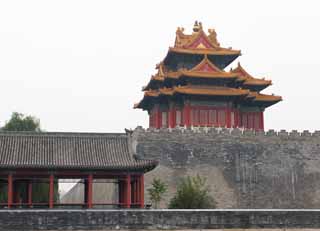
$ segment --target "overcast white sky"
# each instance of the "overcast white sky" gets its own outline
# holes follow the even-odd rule
[[[277,94],[283,96],[284,100],[266,110],[265,117],[266,128],[275,129],[320,130],[319,108],[320,90],[320,8],[319,1],[215,1],[211,0],[205,1],[196,0],[190,1],[118,1],[65,1],[0,1],[0,126],[9,118],[13,110],[40,118],[43,130],[52,131],[122,132],[124,128],[135,128],[138,124],[147,127],[147,113],[133,108],[133,104],[142,98],[141,87],[147,83],[154,70],[155,65],[165,57],[169,46],[173,45],[176,27],[183,26],[189,33],[195,20],[201,20],[206,30],[209,26],[215,28],[222,46],[241,49],[243,55],[229,66],[236,66],[238,60],[253,76],[271,78],[274,84],[263,92]]]

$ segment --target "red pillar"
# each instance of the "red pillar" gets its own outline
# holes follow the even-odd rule
[[[169,120],[168,123],[169,121],[169,126],[167,127],[172,128],[176,127],[175,126],[175,111],[173,105],[170,105],[169,111],[169,115],[168,118],[169,116]]]
[[[228,108],[225,110],[226,116],[226,126],[227,128],[231,128],[231,112],[230,108]]]
[[[144,174],[142,174],[139,179],[139,190],[140,194],[139,196],[140,208],[144,208]]]
[[[139,189],[139,181],[138,180],[140,179],[136,178],[135,181],[135,185],[134,183],[135,187],[135,190],[134,188],[135,192],[135,199],[134,203],[136,204],[139,203],[138,197],[139,199],[139,194],[138,194],[139,192],[138,187]]]
[[[239,127],[239,112],[236,108],[234,111],[234,127]]]
[[[28,183],[28,195],[27,193],[28,197],[28,204],[30,208],[32,205],[32,183],[30,180]]]
[[[137,191],[137,196],[136,201],[137,199],[136,203],[140,204],[140,197],[141,199],[140,194],[140,177],[138,177],[136,181],[136,187],[137,185],[136,189]]]
[[[238,126],[240,127],[244,127],[243,124],[243,113],[239,110],[238,118],[239,122],[238,120]]]
[[[154,119],[155,121],[155,128],[159,129],[161,126],[161,120],[160,109],[158,104],[157,104],[154,106],[155,110],[155,115],[154,113],[155,119]]]
[[[261,111],[260,114],[260,129],[263,130],[264,130],[264,118],[263,111]]]
[[[50,174],[49,179],[49,208],[53,208],[54,206],[54,175],[52,174]]]
[[[136,182],[137,181],[133,180],[131,186],[131,201],[133,205],[136,201]]]
[[[13,177],[11,173],[9,173],[8,178],[8,197],[7,195],[8,201],[8,208],[11,208],[12,207],[13,197]]]
[[[126,208],[130,208],[131,204],[131,176],[128,174],[126,177],[125,186],[126,184],[125,189],[126,189],[125,196],[125,206]]]
[[[190,120],[190,116],[191,108],[189,103],[187,103],[184,105],[183,112],[183,116],[184,124],[186,127],[190,127],[191,125]]]
[[[87,208],[89,208],[89,209],[93,207],[93,175],[91,174],[88,175],[87,184],[88,184],[87,187]]]

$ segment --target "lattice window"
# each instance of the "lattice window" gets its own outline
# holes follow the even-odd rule
[[[209,113],[209,124],[212,125],[216,125],[218,124],[217,119],[217,110],[210,110]]]
[[[224,127],[226,124],[226,114],[225,110],[219,110],[218,113],[218,122],[219,126]]]
[[[166,112],[162,112],[161,117],[162,117],[161,119],[162,121],[162,125],[161,123],[162,127],[168,127],[168,113]]]
[[[254,113],[248,113],[248,128],[250,129],[254,128]]]
[[[200,110],[199,115],[200,119],[199,117],[200,125],[207,125],[208,123],[208,110]]]
[[[182,125],[182,114],[181,110],[176,110],[176,125]]]
[[[191,115],[191,124],[196,126],[199,125],[199,110],[197,109],[192,109],[191,112],[192,112]]]
[[[256,112],[254,118],[254,128],[256,129],[260,129],[260,113],[258,112]]]

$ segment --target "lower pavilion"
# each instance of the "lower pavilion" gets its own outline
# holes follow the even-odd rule
[[[124,134],[75,133],[0,132],[0,188],[7,192],[6,195],[2,195],[0,203],[0,207],[5,208],[60,208],[64,206],[78,206],[87,208],[91,208],[105,206],[120,208],[144,208],[144,174],[156,167],[157,161],[137,159],[132,153],[129,146],[128,135]],[[84,189],[83,202],[76,204],[62,204],[55,196],[56,184],[63,179],[77,179],[84,184]],[[118,194],[118,201],[109,201],[102,203],[95,203],[93,189],[93,183],[103,179],[112,180],[116,186]],[[46,184],[49,189],[46,201],[40,201],[34,197],[34,186],[40,183]]]

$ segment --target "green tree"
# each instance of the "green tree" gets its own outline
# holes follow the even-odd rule
[[[216,207],[216,203],[213,197],[209,194],[210,192],[209,186],[206,183],[206,178],[201,177],[198,175],[194,177],[188,177],[181,179],[180,183],[178,184],[177,191],[174,197],[170,201],[169,208],[174,209],[207,209]]]
[[[7,192],[7,188],[6,181],[0,180],[0,203],[6,203],[7,201],[7,193],[4,192]]]
[[[154,178],[152,182],[152,187],[147,190],[149,194],[150,199],[152,202],[154,206],[154,208],[158,208],[159,206],[160,201],[162,200],[164,195],[167,190],[167,185],[158,178]]]
[[[40,121],[38,118],[28,115],[27,116],[21,113],[13,112],[10,118],[1,129],[3,131],[22,131],[37,132],[41,132]],[[49,188],[48,183],[38,182],[33,184],[33,202],[48,202]],[[22,182],[18,184],[17,189],[22,198],[26,198],[26,184]],[[7,198],[6,192],[4,193],[7,189],[8,188],[4,187],[0,188],[0,194],[5,195],[0,197],[0,202],[6,202]],[[58,188],[58,183],[55,183],[54,188],[55,195],[54,196],[57,201],[59,197]]]
[[[13,112],[9,121],[6,121],[5,125],[2,128],[3,131],[30,131],[39,132],[41,131],[40,126],[40,120],[32,116],[26,116],[22,114],[17,112]]]

